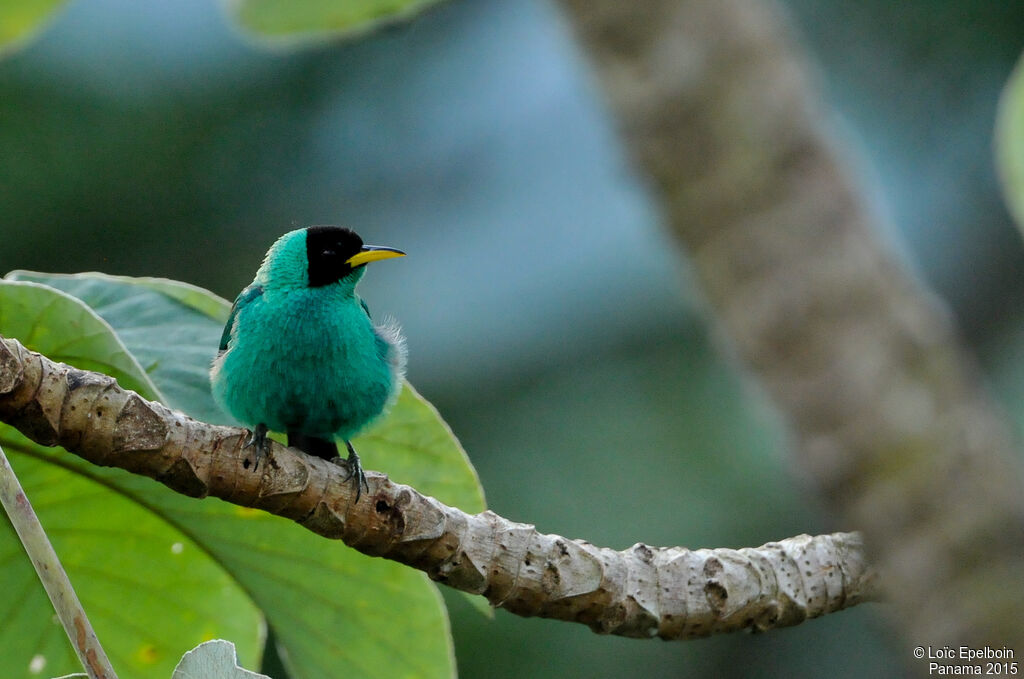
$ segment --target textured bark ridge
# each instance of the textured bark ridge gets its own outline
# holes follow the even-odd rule
[[[540,616],[585,623],[597,632],[644,638],[684,639],[743,629],[763,630],[791,625],[877,597],[877,578],[867,564],[859,535],[843,533],[813,537],[803,535],[755,548],[690,550],[682,547],[655,548],[640,543],[622,552],[539,532],[530,525],[511,522],[490,511],[471,516],[377,473],[367,472],[370,490],[353,506],[354,489],[338,466],[276,444],[257,473],[251,472],[244,431],[201,423],[119,387],[112,378],[50,361],[10,339],[0,338],[0,421],[11,424],[40,444],[60,446],[98,465],[115,466],[156,479],[176,491],[195,497],[215,496],[241,506],[256,507],[290,519],[325,537],[338,539],[367,554],[395,560],[425,571],[431,578],[467,592],[481,594],[494,605],[524,616]]]
[[[862,192],[850,178],[823,121],[812,76],[776,3],[766,0],[560,0],[618,119],[627,147],[662,199],[667,224],[691,254],[694,272],[722,336],[742,362],[750,367],[792,428],[796,466],[814,484],[840,523],[861,529],[895,605],[891,609],[912,644],[1000,644],[1024,650],[1024,486],[1014,444],[1002,415],[988,398],[946,312],[888,250]]]

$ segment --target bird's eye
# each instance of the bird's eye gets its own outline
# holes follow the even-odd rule
[[[332,249],[324,249],[322,252],[322,256],[328,258],[333,257],[336,255],[336,251]]]

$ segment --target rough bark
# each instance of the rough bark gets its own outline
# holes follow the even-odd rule
[[[841,526],[862,531],[908,639],[916,644],[1003,644],[1024,651],[1024,485],[1007,425],[981,386],[975,365],[959,342],[947,312],[885,247],[863,194],[850,177],[822,120],[813,79],[776,4],[757,0],[640,0],[561,0],[567,16],[591,59],[632,155],[662,201],[669,228],[687,248],[710,311],[729,347],[753,372],[791,426],[798,470],[817,486]]]
[[[235,504],[259,508],[290,519],[325,537],[339,539],[366,554],[393,559],[424,571],[435,580],[470,593],[482,594],[494,605],[524,616],[541,616],[587,624],[597,632],[644,638],[684,639],[743,629],[765,630],[798,623],[876,597],[876,578],[865,560],[859,535],[839,533],[814,537],[803,535],[750,549],[712,549],[661,548],[638,544],[622,552],[539,532],[531,525],[511,522],[489,511],[471,516],[376,473],[368,472],[369,491],[354,505],[355,489],[339,466],[274,443],[267,461],[251,472],[244,430],[204,424],[119,387],[112,378],[53,362],[10,339],[0,338],[0,418],[40,444],[60,446],[98,465],[119,467],[157,480],[178,492],[195,497],[215,496]]]

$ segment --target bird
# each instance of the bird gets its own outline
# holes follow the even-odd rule
[[[351,439],[389,409],[400,392],[406,364],[405,341],[397,322],[373,323],[368,306],[354,290],[364,275],[368,263],[406,255],[403,251],[390,247],[366,245],[352,229],[335,226],[312,226],[285,233],[270,247],[251,284],[242,290],[232,306],[210,373],[212,395],[219,406],[252,431],[244,447],[255,449],[254,471],[269,451],[268,431],[286,433],[288,446],[344,466],[355,482],[357,503],[363,487],[370,490]],[[335,439],[344,441],[349,456],[341,459]]]

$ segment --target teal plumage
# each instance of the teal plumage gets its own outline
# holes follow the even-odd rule
[[[365,263],[404,254],[396,250],[365,245],[352,231],[335,227],[312,227],[287,233],[271,246],[252,284],[241,292],[232,309],[210,374],[214,398],[228,412],[255,431],[250,444],[257,447],[257,464],[267,444],[261,439],[267,429],[289,433],[289,444],[321,457],[335,458],[334,436],[345,440],[349,450],[349,467],[358,485],[365,482],[355,453],[348,441],[388,409],[400,390],[405,363],[405,344],[396,325],[374,325],[366,305],[354,291],[365,272]]]

